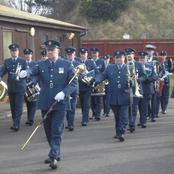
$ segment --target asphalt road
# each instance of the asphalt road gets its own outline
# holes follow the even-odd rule
[[[44,160],[47,159],[47,155],[49,151],[49,147],[44,132],[43,127],[41,126],[27,145],[23,151],[21,148],[41,120],[40,110],[36,111],[35,122],[32,126],[25,125],[26,119],[26,113],[24,113],[22,117],[20,130],[17,132],[13,132],[10,128],[12,124],[11,118],[5,118],[0,120],[0,174],[42,174],[46,173],[71,174],[174,174],[174,100],[170,100],[168,110],[166,115],[160,114],[160,118],[157,118],[156,122],[147,121],[147,128],[136,127],[136,131],[134,133],[126,132],[124,143],[112,137],[115,135],[113,113],[110,114],[110,117],[102,117],[100,121],[91,120],[85,128],[81,126],[81,109],[76,109],[75,129],[72,133],[68,130],[64,131],[61,149],[61,160],[58,164],[58,168],[55,170],[51,169],[48,164],[44,164]]]

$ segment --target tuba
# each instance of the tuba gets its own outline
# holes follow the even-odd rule
[[[5,97],[7,93],[7,86],[2,80],[0,83],[0,101],[2,101]]]

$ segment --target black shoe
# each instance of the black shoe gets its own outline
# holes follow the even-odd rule
[[[138,123],[137,126],[142,126],[142,123]]]
[[[82,126],[87,126],[87,123],[86,122],[82,122]]]
[[[69,131],[73,131],[74,129],[74,127],[73,126],[69,126]]]
[[[156,118],[159,118],[159,115],[156,115]]]
[[[56,169],[58,167],[57,162],[57,160],[55,159],[51,159],[50,166],[52,169]]]
[[[99,122],[100,118],[95,118],[97,122],[98,120]]]
[[[150,118],[151,117],[147,117],[146,120],[149,120]]]
[[[65,129],[69,129],[69,126],[66,126]]]
[[[165,110],[161,113],[166,114],[166,110]]]
[[[88,119],[95,119],[95,116],[92,116]]]
[[[142,124],[142,128],[146,128],[146,124]]]
[[[132,133],[135,131],[135,127],[130,127],[129,131]]]
[[[124,141],[125,139],[124,140],[124,135],[122,134],[118,136],[118,138],[120,141]]]
[[[105,114],[107,113],[103,113],[103,116],[107,115]]]
[[[49,158],[44,161],[45,164],[49,164],[51,162],[51,158]],[[60,157],[59,158],[58,156],[57,161],[60,161]]]
[[[19,129],[20,128],[16,126],[12,126],[11,129],[15,131],[18,131]]]
[[[115,135],[113,138],[117,139],[118,137],[118,135]]]
[[[107,117],[109,117],[109,114],[104,115]]]
[[[31,126],[33,123],[32,121],[26,121],[25,125],[26,124],[27,124]]]
[[[151,122],[155,122],[156,121],[154,117],[153,119],[152,117]]]

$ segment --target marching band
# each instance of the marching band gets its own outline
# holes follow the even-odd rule
[[[109,117],[111,108],[114,114],[115,124],[115,138],[122,142],[125,138],[126,129],[133,133],[136,129],[137,116],[138,110],[140,117],[138,125],[143,128],[147,128],[147,120],[149,117],[153,123],[159,116],[160,105],[162,114],[167,114],[167,108],[169,100],[170,76],[174,70],[174,67],[171,60],[166,60],[167,52],[162,50],[159,57],[155,51],[156,47],[150,44],[146,45],[146,52],[142,51],[138,52],[139,61],[135,61],[135,56],[136,50],[129,47],[122,50],[115,50],[113,54],[114,62],[110,63],[110,55],[103,55],[102,59],[99,57],[100,49],[94,47],[90,48],[92,59],[88,59],[88,48],[79,48],[80,57],[75,56],[76,48],[72,47],[65,48],[65,58],[59,55],[61,46],[60,42],[53,40],[47,40],[45,43],[46,50],[41,52],[42,58],[37,62],[32,61],[33,52],[29,47],[23,50],[26,59],[19,57],[19,45],[15,44],[9,45],[11,58],[5,59],[4,63],[0,71],[0,81],[7,72],[8,75],[7,84],[13,123],[11,129],[16,132],[20,130],[20,123],[23,107],[23,98],[25,98],[27,109],[27,125],[33,125],[36,107],[41,110],[42,118],[48,113],[47,117],[43,122],[45,132],[50,149],[48,157],[44,162],[54,169],[58,167],[57,163],[60,159],[60,149],[64,127],[70,131],[74,131],[74,125],[76,105],[79,98],[82,114],[82,120],[81,125],[86,126],[90,123],[90,119],[101,120],[101,112],[103,107],[103,115]],[[78,72],[78,68],[82,65],[85,68]],[[57,104],[50,110],[51,106],[57,100]],[[92,111],[91,117],[89,116],[90,106]],[[102,93],[97,90],[102,89]]]

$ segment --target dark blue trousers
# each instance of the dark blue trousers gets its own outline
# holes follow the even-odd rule
[[[157,101],[158,93],[154,93],[153,95],[152,93],[151,106],[151,119],[152,119],[156,118],[156,110],[158,109],[158,105]]]
[[[115,122],[115,127],[116,135],[120,135],[123,134],[124,136],[126,129],[126,127],[128,123],[128,113],[129,105],[110,105],[111,108],[114,114]]]
[[[162,92],[158,93],[156,95],[156,109],[155,116],[159,115],[160,106],[161,102],[161,96]]]
[[[132,112],[133,119],[132,121],[130,106],[129,109],[129,126],[135,127],[135,124],[137,116],[137,111],[138,105],[140,98],[136,97],[133,97]]]
[[[93,115],[94,116],[96,117],[94,118],[100,118],[101,111],[102,107],[102,96],[91,96],[91,107]]]
[[[77,98],[78,94],[76,92],[75,94],[73,93],[69,96],[71,96],[71,101],[70,99],[71,105],[71,110],[69,111],[67,111],[67,116],[68,126],[74,126],[75,111],[76,110]]]
[[[110,115],[109,114],[110,110],[109,99],[110,98],[109,95],[108,91],[105,90],[105,95],[103,97],[103,102],[104,114]]]
[[[143,98],[141,98],[139,103],[140,115],[140,123],[145,124],[146,124],[146,120],[148,116],[148,109],[149,101],[151,100],[152,96],[151,94],[145,94],[144,93]]]
[[[56,111],[52,110],[48,115],[45,121],[44,122],[44,128],[48,143],[49,143],[50,147],[51,148],[49,153],[48,156],[52,158],[57,159],[60,154],[60,148],[62,139],[62,135],[64,130],[64,125],[66,113],[66,111]],[[41,113],[43,118],[47,112],[46,110],[42,110]]]
[[[164,86],[163,90],[162,91],[161,101],[161,105],[162,111],[168,110],[167,109],[167,108],[169,100],[169,96],[170,86]]]
[[[14,93],[8,92],[10,104],[11,111],[13,122],[13,126],[21,127],[20,126],[20,122],[22,114],[23,108],[23,101],[24,93]]]
[[[87,91],[80,91],[79,93],[79,97],[81,106],[82,114],[82,122],[88,122],[89,118],[90,101],[91,93],[93,91],[89,90]]]
[[[31,101],[28,101],[25,97],[25,100],[27,108],[27,117],[28,121],[33,122],[34,122],[34,118],[36,110],[37,101],[29,102]]]

